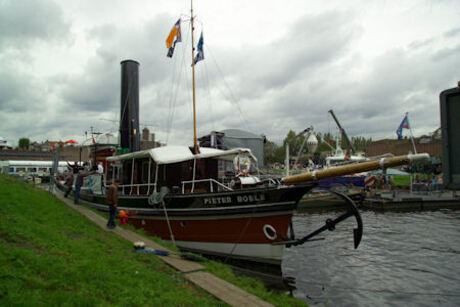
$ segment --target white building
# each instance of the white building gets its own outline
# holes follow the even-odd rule
[[[13,149],[13,148],[7,141],[7,140],[0,136],[0,150],[9,149]]]

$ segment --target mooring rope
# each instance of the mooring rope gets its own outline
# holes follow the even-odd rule
[[[176,247],[176,245],[172,229],[170,223],[166,208],[166,205],[163,199],[162,198],[162,203],[166,219],[170,234],[171,239],[174,246]]]

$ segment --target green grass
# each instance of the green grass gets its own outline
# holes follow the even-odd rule
[[[111,232],[104,231],[75,211],[67,207],[58,199],[47,192],[12,178],[0,174],[0,306],[18,305],[24,306],[78,305],[181,306],[222,306],[226,304],[185,280],[182,275],[151,254],[134,253],[130,242],[123,239]],[[278,306],[305,306],[306,303],[282,293],[268,292],[260,281],[246,277],[236,277],[228,266],[212,261],[204,263],[208,271]]]
[[[131,243],[109,232],[104,231],[78,213],[63,205],[61,201],[45,192],[10,178],[0,175],[0,305],[38,306],[43,305],[127,305],[134,306],[195,305],[214,306],[223,304],[204,291],[191,285],[179,274],[156,257],[148,254],[133,254]]]
[[[410,186],[410,176],[404,175],[394,175],[393,178],[394,182],[396,186]]]

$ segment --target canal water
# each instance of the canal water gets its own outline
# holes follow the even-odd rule
[[[455,210],[430,211],[397,213],[393,212],[379,213],[368,211],[361,212],[364,224],[364,235],[360,246],[355,250],[353,246],[353,229],[356,225],[353,217],[337,226],[336,231],[320,234],[325,240],[306,243],[286,250],[282,267],[283,277],[295,278],[293,295],[307,301],[310,305],[325,306],[460,306],[460,210]],[[300,236],[323,225],[326,219],[340,213],[327,212],[325,213],[297,213],[293,220],[296,236]]]

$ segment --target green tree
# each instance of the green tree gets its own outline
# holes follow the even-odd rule
[[[329,133],[325,133],[323,137],[323,141],[334,147],[335,145],[335,140],[331,133],[327,132]]]
[[[372,138],[367,139],[361,136],[356,136],[358,137],[353,137],[352,136],[351,141],[356,151],[365,151],[367,147],[371,142],[372,144]]]
[[[297,156],[299,153],[299,151],[304,140],[305,136],[299,137],[296,138],[296,132],[292,130],[289,130],[289,131],[283,142],[283,149],[285,153],[286,143],[289,143],[289,153],[290,157]],[[305,145],[302,153],[306,153],[307,149]]]
[[[265,163],[270,163],[279,162],[277,161],[276,160],[276,154],[275,154],[278,147],[275,143],[267,140],[264,145],[264,159]]]
[[[28,138],[20,138],[18,144],[19,148],[23,149],[27,149],[29,147],[30,141]]]
[[[284,161],[284,154],[285,156],[284,150],[284,146],[279,146],[275,143],[268,140],[267,140],[264,145],[264,159],[265,163],[276,163],[274,162],[283,163]]]

